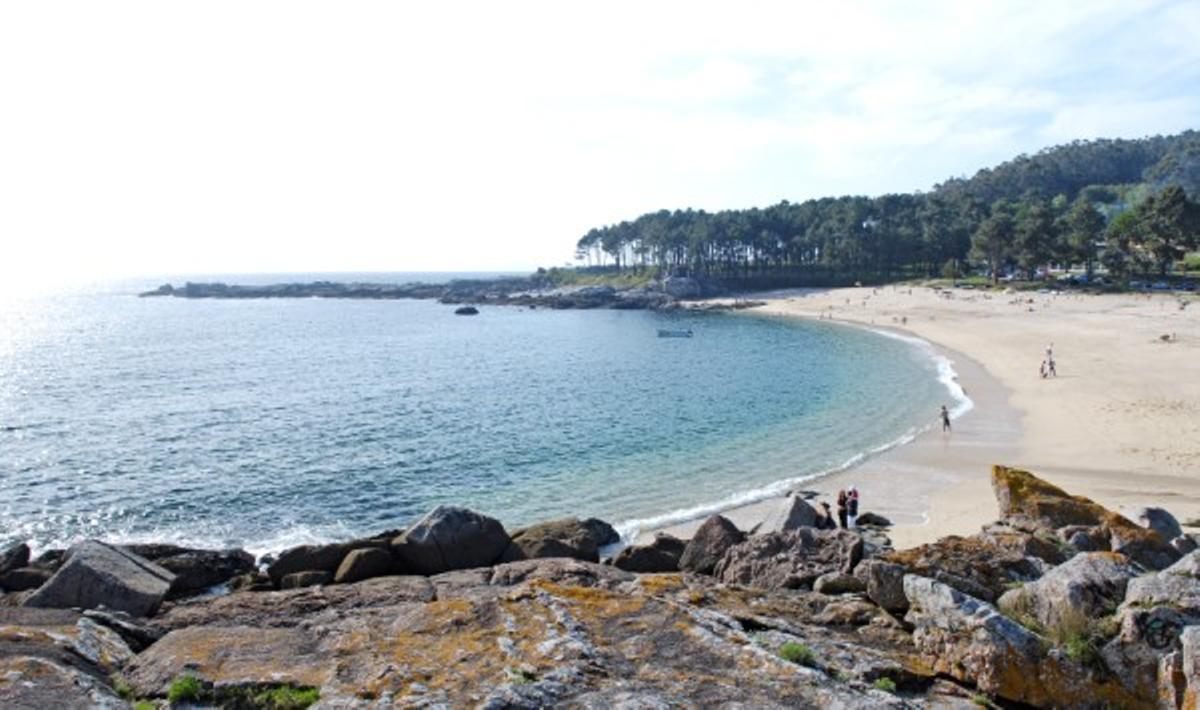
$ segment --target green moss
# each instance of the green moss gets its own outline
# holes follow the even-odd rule
[[[319,701],[319,690],[315,688],[301,688],[289,685],[285,685],[263,690],[253,695],[252,700],[257,707],[269,710],[302,710]]]
[[[803,644],[793,642],[789,642],[782,645],[778,651],[778,655],[785,660],[790,662],[809,667],[815,666],[815,655],[811,648]]]
[[[124,678],[119,674],[113,674],[110,678],[113,691],[121,698],[127,701],[132,700],[135,696],[133,689]]]
[[[873,686],[875,689],[894,694],[897,692],[897,684],[892,678],[882,677],[875,680]]]
[[[144,700],[138,700],[133,705],[133,710],[157,710],[157,706],[153,702]]]
[[[213,690],[194,676],[182,676],[172,683],[167,695],[169,702],[205,702],[222,706],[260,710],[304,710],[319,700],[319,690],[315,688],[283,685],[228,687]]]

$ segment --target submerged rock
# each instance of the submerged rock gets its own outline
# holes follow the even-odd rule
[[[54,575],[23,603],[30,607],[94,609],[102,606],[136,616],[149,616],[156,611],[168,592],[175,576],[161,567],[127,551],[96,541],[85,541],[70,548],[65,562]]]

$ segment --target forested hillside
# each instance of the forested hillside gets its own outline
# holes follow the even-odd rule
[[[1140,273],[1167,274],[1188,250],[1197,248],[1200,221],[1200,132],[1188,131],[1177,135],[1130,140],[1079,141],[1018,157],[967,178],[949,179],[926,193],[829,197],[794,203],[785,201],[768,207],[710,213],[700,210],[663,210],[589,231],[577,243],[577,257],[586,263],[696,275],[768,285],[817,285],[941,275],[953,276],[981,270],[995,277],[1012,270],[1029,277],[1051,263],[1086,266],[1089,277],[1095,264],[1103,264],[1116,280]]]

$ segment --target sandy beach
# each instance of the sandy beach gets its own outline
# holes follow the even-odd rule
[[[862,510],[881,513],[897,523],[890,533],[897,548],[912,547],[948,534],[972,534],[997,514],[990,488],[990,466],[996,462],[1027,468],[1070,491],[1131,515],[1142,505],[1163,505],[1183,522],[1200,518],[1200,303],[1181,309],[1179,295],[1086,295],[1043,293],[1011,293],[890,286],[886,287],[774,292],[757,312],[786,317],[824,318],[845,324],[889,329],[926,340],[953,362],[960,383],[975,406],[956,421],[948,434],[935,427],[912,442],[877,455],[849,470],[819,479],[804,487],[831,501],[838,488],[856,484],[862,495]],[[724,512],[740,527],[750,530],[777,501],[766,501]],[[1059,376],[1042,379],[1038,369],[1051,343]],[[701,521],[666,528],[668,532],[687,538]]]

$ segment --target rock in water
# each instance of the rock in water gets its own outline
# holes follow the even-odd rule
[[[393,551],[406,572],[429,575],[460,569],[489,566],[496,562],[509,546],[510,538],[500,523],[492,518],[457,506],[439,506],[427,514],[403,535],[393,541]]]
[[[170,596],[177,597],[192,595],[212,587],[226,582],[237,576],[250,572],[254,569],[254,557],[244,550],[237,549],[224,551],[202,550],[187,550],[181,553],[157,559],[155,563],[177,576],[171,588]]]
[[[1108,552],[1091,552],[1077,555],[1063,564],[1050,570],[1039,579],[1007,592],[998,601],[1000,608],[1015,614],[1029,614],[1044,627],[1051,628],[1105,616],[1113,612],[1123,599],[1129,581],[1140,574],[1141,570],[1120,554]]]
[[[53,572],[33,567],[22,567],[0,574],[0,590],[11,592],[20,592],[38,588],[52,577]]]
[[[1170,513],[1164,509],[1156,507],[1147,507],[1141,509],[1135,517],[1142,526],[1156,531],[1167,541],[1183,535],[1182,529],[1176,518]]]
[[[456,315],[476,315],[479,313],[478,309],[472,306],[463,306],[456,309],[455,312]]]
[[[862,557],[863,545],[861,537],[847,530],[819,531],[812,528],[801,528],[793,531],[754,536],[729,550],[714,570],[714,575],[726,583],[764,589],[810,589],[818,577],[831,572],[851,573]]]
[[[620,551],[613,559],[613,566],[625,571],[639,573],[666,573],[679,571],[679,562],[686,545],[683,541],[665,533],[656,533],[654,540],[650,545],[628,547]]]
[[[341,563],[334,577],[336,583],[351,583],[371,578],[395,574],[398,568],[394,557],[388,550],[377,548],[364,548],[351,551]]]
[[[679,560],[679,569],[702,574],[711,574],[718,563],[730,548],[745,541],[745,536],[729,519],[715,514],[705,521],[688,542]]]
[[[174,579],[173,574],[141,557],[107,544],[96,541],[86,541],[72,547],[63,565],[42,587],[24,602],[25,606],[33,607],[93,609],[102,606],[138,617],[151,615],[156,611],[169,590]]]
[[[789,496],[779,500],[776,506],[754,532],[758,534],[764,534],[794,530],[803,527],[816,527],[819,518],[823,517],[818,511],[798,496]]]
[[[0,553],[0,574],[24,567],[28,566],[30,558],[30,548],[24,543],[19,543]]]
[[[504,561],[558,557],[565,557],[598,563],[600,547],[619,540],[619,534],[606,522],[593,518],[582,521],[576,518],[564,518],[559,520],[538,524],[517,530],[511,535],[512,544],[504,554]]]

